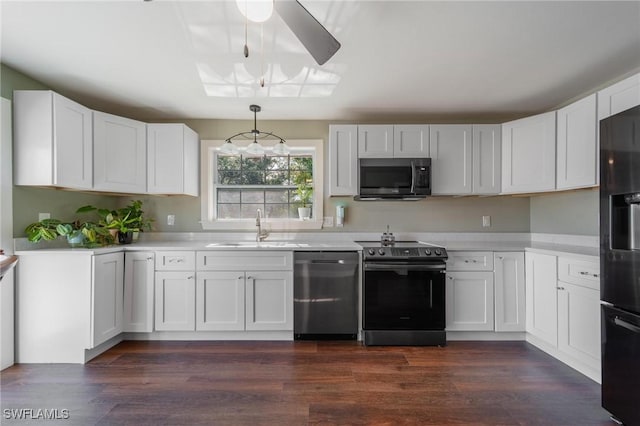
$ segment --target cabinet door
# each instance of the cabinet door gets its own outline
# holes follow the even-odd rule
[[[92,118],[90,109],[50,91],[32,90],[16,90],[14,94],[13,104],[14,154],[14,184],[21,185],[56,186],[88,190],[92,189],[93,175],[92,160]]]
[[[525,291],[524,252],[497,252],[495,256],[495,331],[500,332],[507,332],[525,331]]]
[[[635,74],[598,92],[597,96],[598,110],[598,121],[633,107],[640,105],[640,74]]]
[[[128,332],[153,332],[153,315],[154,271],[154,257],[152,252],[126,252],[125,257],[124,280],[124,316],[123,331]]]
[[[133,193],[146,193],[147,170],[146,154],[146,124],[141,122],[109,114],[94,111],[93,115],[94,133],[94,190]]]
[[[526,331],[556,348],[557,346],[557,266],[556,256],[526,252],[525,260],[526,275],[525,279],[526,295]]]
[[[447,272],[446,289],[446,331],[465,331],[494,330],[494,293],[493,272]]]
[[[554,111],[502,124],[502,193],[520,193],[550,191],[555,190],[556,176],[556,116]]]
[[[598,127],[596,116],[596,95],[594,94],[557,111],[557,189],[566,189],[593,186],[597,185],[598,153],[597,137]]]
[[[54,151],[55,155],[54,168],[54,185],[71,188],[86,189],[91,189],[93,181],[93,169],[92,130],[91,111],[86,107],[54,93],[53,97],[54,119]]]
[[[473,125],[472,128],[472,174],[473,188],[472,192],[475,194],[498,194],[501,190],[501,125]]]
[[[429,157],[429,125],[396,125],[392,127],[394,132],[393,141],[393,156],[397,158],[425,158]]]
[[[155,277],[155,329],[160,331],[169,330],[173,330],[191,331],[195,330],[195,273],[191,271],[185,272],[175,272],[156,272]]]
[[[245,330],[245,272],[227,272],[221,271],[219,272],[198,272],[196,291],[196,330]]]
[[[293,330],[293,271],[254,271],[246,273],[246,330],[275,330],[284,331]]]
[[[358,194],[358,129],[357,125],[331,125],[329,128],[329,159],[330,177],[329,196],[340,196],[344,195],[351,196]]]
[[[184,136],[183,125],[179,124],[147,124],[147,147],[148,157],[147,192],[154,194],[182,194],[184,186]]]
[[[358,125],[358,158],[392,158],[394,154],[393,125]]]
[[[595,369],[600,370],[600,296],[598,291],[564,282],[558,281],[558,345],[559,349]]]
[[[148,155],[147,192],[154,194],[180,194],[197,196],[199,185],[198,135],[183,124],[163,123],[161,124],[147,124],[147,149]]]
[[[123,288],[124,254],[121,252],[93,256],[94,270],[92,299],[93,313],[92,317],[93,323],[93,335],[92,342],[94,347],[119,334],[123,331]]]
[[[465,125],[430,125],[430,153],[432,160],[432,195],[449,195],[470,194],[472,190],[472,138],[471,126]]]

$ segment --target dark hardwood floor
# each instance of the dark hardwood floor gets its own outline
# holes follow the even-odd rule
[[[68,410],[69,419],[56,420],[54,424],[89,425],[95,424],[168,425],[247,425],[366,424],[391,425],[413,424],[534,425],[612,425],[607,413],[600,406],[600,386],[525,342],[449,342],[448,347],[365,347],[355,342],[157,342],[124,342],[85,365],[61,365],[27,364],[13,366],[0,374],[1,425],[43,424],[43,420],[16,420],[7,415],[20,408]]]

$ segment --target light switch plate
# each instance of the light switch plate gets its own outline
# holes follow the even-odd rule
[[[490,227],[491,225],[491,216],[483,216],[482,219],[482,226],[485,227]]]
[[[39,213],[38,216],[38,221],[41,221],[45,219],[50,219],[50,213]]]
[[[170,226],[174,226],[175,224],[175,215],[171,214],[169,215],[167,215],[167,225]]]

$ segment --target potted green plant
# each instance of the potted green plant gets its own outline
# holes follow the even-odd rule
[[[306,171],[303,171],[298,174],[295,180],[296,185],[296,189],[294,193],[294,200],[301,204],[298,208],[298,212],[300,220],[308,220],[311,216],[311,209],[309,205],[311,204],[313,197],[312,177],[310,173]]]
[[[55,240],[59,235],[57,231],[58,226],[63,224],[61,220],[55,219],[44,219],[40,221],[30,224],[25,228],[25,232],[27,235],[28,241],[33,242],[38,242],[42,240]]]
[[[153,219],[145,217],[142,208],[142,201],[138,200],[134,200],[125,207],[119,210],[120,214],[128,214],[130,219],[132,220],[130,226],[133,232],[133,240],[137,240],[138,234],[139,232],[143,232],[145,230],[151,230]]]
[[[121,244],[129,244],[132,242],[133,226],[134,220],[131,216],[131,212],[126,208],[115,210],[104,209],[95,207],[91,205],[87,205],[78,209],[77,213],[95,211],[100,218],[98,223],[99,227],[106,229],[108,233]]]

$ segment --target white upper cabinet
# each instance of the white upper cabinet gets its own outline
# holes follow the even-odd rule
[[[429,125],[357,125],[357,132],[358,147],[357,152],[358,158],[424,158],[429,157]]]
[[[556,111],[549,112],[502,124],[502,193],[522,193],[551,191],[555,190],[556,179]]]
[[[432,160],[432,195],[470,194],[472,190],[472,125],[430,125],[430,153]]]
[[[91,110],[51,91],[14,91],[14,131],[15,185],[52,186],[86,190],[92,188],[92,131]]]
[[[183,124],[162,123],[164,124],[147,124],[147,159],[148,163],[147,186],[147,192],[151,194],[179,194],[199,196],[199,162],[198,158],[199,146],[199,139],[197,134],[191,129]]]
[[[392,127],[394,132],[393,141],[393,156],[397,158],[414,158],[429,157],[429,125],[396,125]]]
[[[93,111],[94,189],[101,191],[133,193],[145,193],[147,188],[146,133],[146,124],[141,122],[105,113]]]
[[[329,125],[329,166],[330,170],[329,177],[330,181],[329,190],[329,196],[350,196],[357,195],[358,191],[358,125]]]
[[[472,127],[472,170],[473,180],[472,194],[498,194],[501,190],[501,125],[474,125]]]
[[[640,105],[640,74],[636,74],[598,92],[598,121],[626,110],[635,106]]]
[[[598,147],[597,140],[598,122],[596,118],[596,94],[591,95],[557,111],[557,189],[568,189],[598,185],[597,173],[598,167]]]
[[[394,136],[393,125],[358,125],[358,158],[392,158],[394,154]]]

